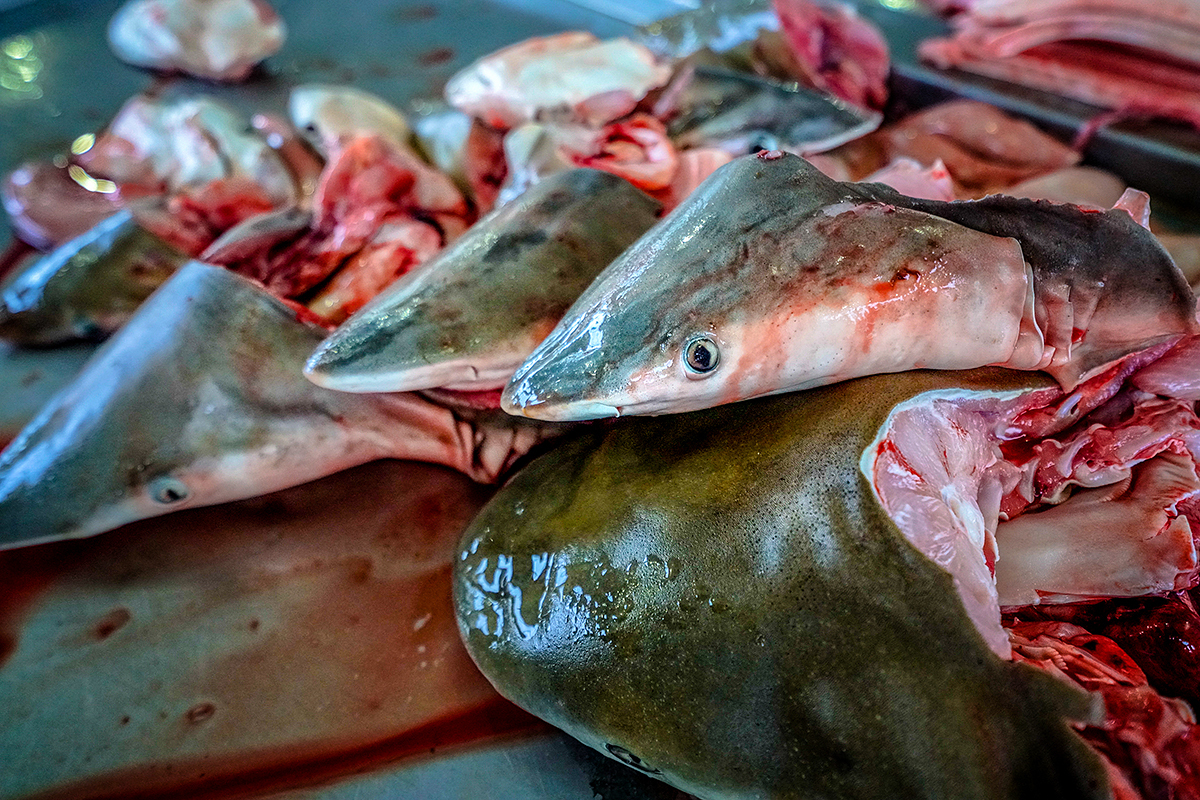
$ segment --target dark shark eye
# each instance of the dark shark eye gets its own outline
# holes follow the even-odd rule
[[[188,488],[181,480],[168,476],[162,476],[151,481],[148,487],[149,493],[152,499],[159,504],[168,505],[177,503],[187,499],[190,494]]]
[[[607,742],[604,747],[616,758],[627,765],[643,772],[650,774],[661,774],[661,770],[651,767],[640,759],[640,758],[624,748]]]
[[[685,349],[685,362],[689,372],[702,376],[712,372],[717,366],[719,362],[719,350],[717,344],[711,339],[705,336],[697,336],[690,340]]]

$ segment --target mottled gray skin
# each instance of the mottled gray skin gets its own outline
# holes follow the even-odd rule
[[[805,352],[780,352],[776,342],[738,339],[742,331],[759,337],[773,325],[771,316],[797,289],[811,290],[805,270],[816,270],[833,292],[842,258],[856,270],[877,262],[873,255],[896,238],[931,231],[939,241],[951,227],[1016,239],[1031,270],[1039,315],[1044,311],[1044,297],[1068,296],[1077,321],[1093,310],[1084,338],[1072,346],[1070,363],[1051,372],[1067,386],[1081,374],[1120,356],[1196,329],[1194,295],[1162,246],[1124,211],[1086,212],[1071,206],[1000,197],[973,202],[944,203],[908,198],[883,185],[834,182],[796,155],[761,154],[737,159],[716,172],[667,217],[607,268],[513,377],[503,396],[506,410],[546,419],[583,419],[629,413],[670,413],[672,397],[661,395],[645,410],[623,406],[638,381],[647,395],[645,374],[679,363],[690,338],[697,333],[731,331],[730,352],[760,354],[764,373],[785,360],[792,370],[806,358]],[[903,209],[892,232],[882,228],[872,240],[845,241],[821,234],[825,208],[839,204]],[[728,360],[704,377],[705,406],[742,399]],[[871,329],[874,338],[912,335],[912,323],[892,331]],[[937,331],[948,353],[954,354],[956,331]],[[914,224],[907,218],[914,211],[929,215],[926,224]],[[891,371],[913,368],[912,363],[896,365]],[[847,341],[845,349],[858,348],[860,341]],[[852,269],[847,280],[859,279]]]
[[[0,287],[0,338],[25,345],[48,346],[79,340],[97,341],[106,338],[127,321],[141,303],[189,258],[183,253],[137,225],[129,211],[119,211],[82,235],[8,276]]]
[[[865,378],[825,388],[682,415],[629,420],[586,433],[532,462],[495,496],[465,531],[455,563],[455,604],[464,641],[481,670],[507,698],[594,748],[706,800],[809,798],[867,799],[1098,798],[1110,796],[1103,767],[1066,721],[1094,721],[1099,704],[1063,682],[995,656],[971,624],[947,574],[911,546],[879,506],[858,461],[893,406],[919,393],[949,387],[1003,390],[1048,383],[1036,374],[994,370],[915,372]]]
[[[413,394],[353,395],[319,388],[302,377],[302,364],[326,330],[297,318],[297,308],[278,300],[247,279],[217,267],[191,261],[153,295],[123,329],[101,347],[77,377],[0,454],[0,548],[96,534],[133,521],[188,508],[248,498],[293,486],[378,458],[391,457],[445,464],[479,481],[493,481],[545,434],[545,427],[515,426],[503,414],[469,419]]]
[[[555,174],[488,216],[430,262],[402,277],[337,329],[311,356],[304,371],[313,382],[329,388],[357,392],[414,390],[444,387],[481,390],[500,388],[598,274],[657,221],[662,205],[623,179],[598,170],[576,169]]]

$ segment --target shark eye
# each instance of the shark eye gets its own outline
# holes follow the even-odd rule
[[[148,487],[150,497],[158,504],[169,505],[181,502],[187,499],[190,494],[188,488],[182,481],[170,476],[162,476],[151,481]]]
[[[643,772],[650,774],[661,774],[661,770],[653,768],[644,762],[637,756],[624,748],[607,742],[604,747],[616,758],[627,765]]]
[[[716,342],[705,336],[696,336],[689,341],[685,349],[685,362],[689,373],[699,376],[703,376],[713,371],[719,363],[719,350]]]

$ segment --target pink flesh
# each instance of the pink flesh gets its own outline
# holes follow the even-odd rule
[[[1002,606],[1021,606],[1049,602],[1069,602],[1104,597],[1131,597],[1186,588],[1195,581],[1197,570],[1196,547],[1188,520],[1175,509],[1178,503],[1200,491],[1192,456],[1167,453],[1156,457],[1134,469],[1132,485],[1125,481],[1095,489],[1077,491],[1059,505],[1000,524],[995,536],[1001,555],[996,565],[996,585]]]
[[[327,285],[311,303],[310,308],[324,319],[337,323],[342,322],[397,279],[436,254],[442,247],[442,235],[437,229],[426,223],[412,218],[397,218],[384,223],[375,236],[362,250],[353,256],[336,272]]]
[[[785,39],[790,45],[798,67],[805,71],[800,77],[810,85],[829,92],[855,105],[881,109],[887,100],[887,79],[890,63],[886,39],[873,24],[857,15],[853,8],[834,2],[818,4],[805,0],[775,0],[774,5]]]
[[[1200,574],[1190,512],[1200,491],[1196,468],[1200,450],[1200,421],[1191,402],[1152,395],[1132,389],[1116,391],[1131,365],[1119,365],[1068,395],[1053,390],[1013,394],[935,392],[915,398],[894,410],[875,444],[865,452],[862,466],[885,510],[910,542],[951,574],[967,612],[989,644],[1003,656],[1008,646],[999,627],[999,607],[1173,591],[1193,585]],[[1058,439],[1023,440],[1022,429],[1063,430]],[[1073,426],[1075,407],[1096,413],[1087,427]]]
[[[943,201],[951,201],[957,199],[956,187],[950,174],[939,158],[929,167],[924,167],[918,162],[910,158],[900,157],[881,169],[862,179],[863,182],[876,182],[885,184],[908,196]]]
[[[1192,401],[1200,401],[1200,336],[1185,337],[1158,360],[1139,371],[1132,380],[1133,385],[1144,391]]]
[[[837,155],[843,163],[848,179],[860,180],[898,158],[910,158],[923,165],[931,165],[940,160],[960,188],[959,196],[976,197],[999,191],[1022,181],[1074,165],[1079,159],[1079,154],[1026,122],[1009,116],[992,106],[975,101],[957,100],[933,106],[842,147],[827,156]]]
[[[284,25],[272,8],[263,0],[133,0],[122,7],[114,18],[110,32],[110,40],[118,57],[137,65],[165,71],[178,71],[213,80],[238,81],[246,78],[255,65],[280,49],[285,35]]]
[[[681,202],[718,168],[730,162],[733,158],[726,151],[714,148],[696,148],[678,152],[678,168],[669,186],[653,195],[664,204],[664,213],[670,211]]]
[[[50,250],[87,232],[123,206],[120,195],[89,191],[70,177],[68,170],[45,162],[33,162],[19,167],[5,178],[2,189],[4,208],[19,237],[39,249]]]
[[[667,82],[671,69],[658,63],[648,48],[625,39],[601,41],[590,33],[573,31],[523,41],[492,53],[455,75],[445,86],[446,100],[453,106],[497,129],[509,129],[541,118],[547,113],[571,115],[575,120],[597,127],[629,114],[648,91]]]
[[[651,192],[668,189],[674,179],[679,165],[677,153],[662,123],[647,114],[635,114],[629,118],[609,124],[602,129],[589,152],[566,151],[565,155],[577,166],[598,169],[618,175],[644,191]]]
[[[328,163],[314,195],[314,226],[285,247],[270,246],[248,255],[241,253],[226,266],[263,283],[274,295],[295,298],[318,286],[347,261],[374,243],[381,245],[375,261],[369,253],[344,280],[333,287],[327,310],[336,316],[346,315],[344,306],[359,303],[367,285],[379,286],[380,274],[409,268],[414,254],[424,258],[430,248],[426,236],[418,235],[402,253],[383,239],[376,240],[385,224],[406,226],[425,218],[439,225],[439,247],[465,230],[471,216],[467,204],[450,179],[410,154],[397,149],[376,135],[353,138]],[[404,263],[392,262],[393,255]]]
[[[1064,40],[1091,40],[1138,47],[1193,65],[1200,65],[1200,29],[1183,27],[1174,21],[1164,21],[1145,16],[1137,16],[1086,9],[1074,9],[1065,14],[1045,13],[1016,25],[994,26],[976,23],[971,17],[956,22],[956,39],[979,57],[1002,58],[1013,56],[1037,46]]]
[[[490,127],[478,120],[474,120],[464,146],[463,167],[478,213],[485,214],[495,206],[500,190],[508,174],[503,145],[503,131]]]
[[[921,43],[920,54],[923,59],[941,68],[956,68],[1061,95],[1105,108],[1119,109],[1133,106],[1144,112],[1197,123],[1200,119],[1200,93],[1193,70],[1163,61],[1152,61],[1134,52],[1089,43],[1061,42],[1043,45],[1007,58],[995,58],[975,52],[956,39],[935,39]]]
[[[273,210],[273,202],[258,185],[244,177],[213,180],[204,186],[186,187],[168,199],[164,197],[159,201],[143,201],[133,206],[133,213],[139,225],[193,257],[197,257],[223,233],[238,224],[257,215]]]
[[[1113,205],[1114,209],[1125,210],[1139,225],[1150,231],[1150,197],[1145,193],[1132,188],[1127,188]]]
[[[1079,10],[1120,14],[1134,18],[1139,17],[1152,18],[1192,27],[1200,27],[1200,7],[1188,0],[1169,0],[1148,5],[1142,0],[957,0],[952,7],[966,11],[971,18],[982,24],[996,25],[1017,24],[1028,19],[1048,15],[1066,15]]]
[[[1113,207],[1120,199],[1126,188],[1124,181],[1112,174],[1094,167],[1076,166],[1062,169],[1023,181],[1004,190],[1004,194],[1016,197],[1046,200],[1057,203],[1067,203],[1087,208],[1104,209]]]

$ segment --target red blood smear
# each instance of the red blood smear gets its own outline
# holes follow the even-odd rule
[[[35,252],[35,248],[19,239],[14,239],[10,244],[0,255],[0,278],[2,278],[19,264],[25,256]]]
[[[201,777],[179,784],[166,784],[161,771],[143,772],[132,770],[54,790],[55,800],[142,800],[150,798],[240,798],[278,792],[291,788],[328,782],[340,777],[384,768],[403,760],[432,755],[442,750],[504,737],[543,735],[553,732],[553,728],[506,701],[496,699],[463,714],[437,720],[371,745],[346,752],[333,751],[301,762],[290,762],[280,753],[257,754],[261,764],[241,763],[231,768],[210,759],[205,761],[206,771],[222,773],[211,777]],[[188,769],[183,771],[205,773]]]
[[[34,603],[42,591],[73,566],[75,561],[67,550],[61,559],[45,559],[35,552],[43,548],[28,548],[0,552],[0,574],[6,576],[3,589],[0,593],[0,668],[4,665],[19,645],[19,628],[25,613]]]
[[[1200,618],[1191,599],[1183,592],[1163,597],[1124,598],[1117,600],[1022,610],[1021,618],[1031,618],[1031,612],[1041,617],[1068,621],[1113,640],[1130,656],[1146,675],[1150,685],[1165,696],[1183,699],[1195,709],[1200,709]]]

